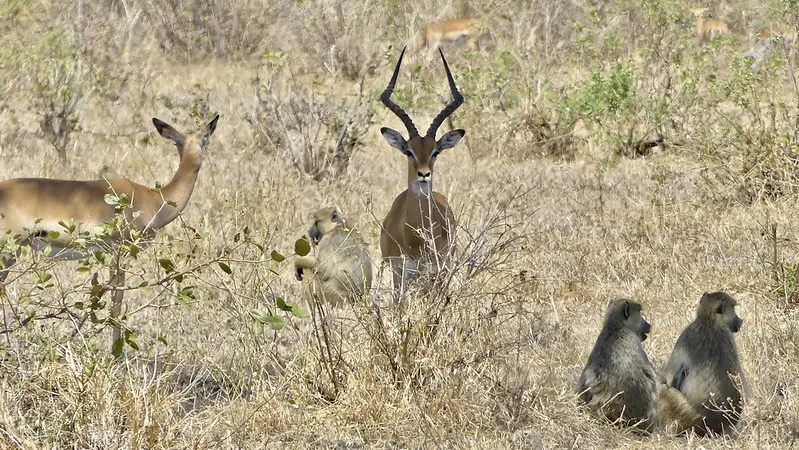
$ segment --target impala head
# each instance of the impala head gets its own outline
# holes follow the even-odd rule
[[[156,118],[152,119],[153,123],[160,135],[172,141],[176,144],[181,160],[187,157],[196,158],[198,162],[201,161],[200,156],[207,148],[210,137],[215,130],[219,116],[218,115],[208,123],[202,133],[194,133],[185,135],[179,132],[170,125]]]
[[[388,143],[399,150],[408,157],[409,172],[408,177],[409,189],[417,195],[428,195],[432,190],[432,181],[433,167],[437,157],[443,150],[454,147],[465,134],[465,130],[459,129],[446,132],[440,139],[436,141],[436,132],[445,119],[455,111],[463,102],[463,97],[458,91],[443,53],[439,49],[453,97],[453,101],[444,108],[434,119],[424,136],[420,136],[413,122],[406,112],[390,99],[395,85],[405,50],[404,48],[396,65],[391,79],[386,89],[381,96],[381,100],[388,109],[398,116],[405,126],[409,134],[408,141],[397,131],[387,127],[381,128],[381,133]]]

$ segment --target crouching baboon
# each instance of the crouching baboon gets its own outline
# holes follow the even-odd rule
[[[624,426],[634,426],[642,430],[651,431],[655,422],[657,390],[657,375],[642,346],[642,341],[646,339],[651,325],[642,317],[640,304],[630,300],[621,299],[612,301],[607,308],[603,326],[580,378],[578,388],[580,400],[612,422]]]
[[[309,238],[317,250],[316,257],[298,257],[295,261],[295,270],[296,278],[301,281],[305,278],[309,280],[307,291],[311,300],[330,304],[334,306],[340,306],[346,301],[352,301],[359,298],[371,288],[372,280],[372,263],[362,236],[343,219],[335,207],[327,207],[314,212],[314,222],[308,231]],[[304,270],[313,272],[309,277]]]
[[[658,404],[659,421],[666,430],[680,433],[692,430],[699,435],[718,434],[728,430],[738,422],[742,408],[742,395],[737,383],[744,387],[744,379],[733,334],[741,329],[742,321],[735,312],[736,300],[724,292],[704,293],[701,299],[695,320],[681,333],[660,379],[662,384]]]

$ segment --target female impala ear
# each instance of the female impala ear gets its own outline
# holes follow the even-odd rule
[[[447,149],[455,147],[459,142],[465,134],[465,130],[461,129],[457,129],[449,131],[442,136],[437,143],[436,147],[438,152]]]
[[[152,121],[160,135],[174,142],[179,145],[184,145],[185,139],[183,135],[168,124],[156,118],[153,118]]]
[[[211,136],[214,132],[216,128],[219,117],[218,113],[211,121],[207,124],[206,129],[204,134],[207,136]]]

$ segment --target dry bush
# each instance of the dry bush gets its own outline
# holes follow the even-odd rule
[[[290,5],[284,2],[264,0],[194,0],[190,1],[170,0],[146,1],[132,0],[125,10],[130,11],[140,10],[143,16],[143,21],[149,25],[160,46],[169,53],[179,55],[190,60],[201,60],[208,57],[249,57],[263,50],[272,34],[270,17],[277,17]]]
[[[334,95],[322,96],[296,85],[288,92],[280,93],[271,86],[256,81],[255,87],[258,101],[255,111],[247,118],[256,128],[260,140],[268,153],[277,151],[286,157],[287,161],[299,171],[310,176],[315,180],[336,179],[346,172],[353,154],[363,145],[363,138],[369,127],[374,111],[362,94],[338,97]]]
[[[359,2],[342,2],[334,0],[322,0],[307,4],[300,4],[295,14],[304,18],[296,28],[296,42],[301,50],[314,62],[321,65],[316,69],[324,69],[331,76],[335,78],[343,77],[349,80],[357,81],[374,74],[382,63],[382,59],[388,52],[390,47],[382,43],[389,29],[381,25],[385,22],[385,10],[382,2],[371,0]]]
[[[562,117],[558,118],[552,112],[544,110],[539,106],[534,106],[527,114],[523,114],[517,118],[517,122],[512,124],[508,136],[508,145],[512,145],[517,151],[508,151],[508,157],[514,159],[521,160],[536,156],[541,157],[551,157],[559,160],[572,161],[577,153],[578,147],[575,142],[574,133],[576,122],[575,118]]]
[[[547,0],[533,3],[350,1],[275,2],[242,0],[178,3],[111,0],[44,7],[47,1],[14,1],[0,4],[0,29],[8,34],[0,60],[2,137],[21,129],[14,144],[0,138],[0,174],[4,179],[41,170],[52,152],[38,141],[37,92],[23,67],[57,67],[32,46],[57,27],[81,64],[83,93],[75,114],[93,118],[110,131],[133,115],[203,118],[211,104],[223,117],[216,135],[223,150],[212,152],[187,210],[147,250],[127,259],[126,312],[120,319],[128,337],[121,359],[112,363],[107,343],[110,259],[97,255],[86,264],[52,261],[24,252],[9,279],[0,349],[0,447],[165,448],[574,448],[791,447],[799,434],[797,415],[797,245],[795,132],[795,87],[783,55],[773,52],[759,68],[735,64],[746,51],[745,36],[696,46],[686,2]],[[440,188],[459,210],[459,246],[438,291],[393,305],[381,279],[371,303],[314,312],[313,323],[302,306],[291,301],[299,291],[278,248],[290,248],[306,225],[302,214],[321,201],[340,201],[381,219],[397,191],[397,181],[378,133],[364,134],[386,80],[381,55],[419,24],[464,13],[486,16],[492,24],[491,48],[458,52],[449,61],[466,100],[451,124],[466,129],[472,154],[490,157],[475,163],[458,151],[439,163]],[[605,425],[577,406],[572,386],[597,335],[606,300],[617,294],[644,300],[654,330],[644,346],[656,367],[665,359],[682,327],[689,322],[701,291],[720,288],[739,291],[746,327],[735,337],[755,392],[747,401],[745,422],[735,436],[717,440],[634,435]],[[100,154],[119,162],[120,174],[150,181],[168,172],[170,162],[149,162],[147,138],[124,145],[79,139],[89,167]],[[407,70],[395,95],[415,113],[434,114],[449,98],[439,65],[431,70]],[[729,1],[739,23],[783,17],[786,1]],[[629,161],[660,135],[666,145],[682,138],[691,146]],[[725,198],[737,187],[750,190],[748,204],[707,202],[706,196]],[[275,155],[275,163],[251,159],[253,146]],[[379,224],[363,230],[374,256]],[[296,176],[341,181],[323,189]],[[763,236],[764,223],[778,225],[779,235]],[[208,65],[199,58],[223,56],[226,64]],[[702,171],[713,183],[696,185]],[[25,141],[27,153],[11,147]]]

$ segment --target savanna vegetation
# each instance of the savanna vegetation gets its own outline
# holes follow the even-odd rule
[[[25,247],[7,279],[0,332],[0,448],[764,448],[790,448],[799,440],[799,98],[795,44],[777,38],[759,60],[746,57],[760,29],[775,20],[797,27],[797,0],[734,0],[702,4],[673,0],[566,1],[410,0],[105,0],[89,1],[5,0],[0,11],[0,180],[22,177],[92,179],[117,174],[149,186],[166,183],[177,168],[177,151],[152,128],[152,116],[195,131],[217,114],[221,115],[189,206],[146,247],[136,240],[78,261],[55,261]],[[305,302],[291,260],[310,251],[305,235],[314,210],[334,204],[360,229],[379,268],[379,226],[396,195],[406,188],[406,158],[383,141],[379,127],[405,128],[378,100],[401,48],[428,22],[467,15],[483,18],[490,31],[477,50],[451,45],[444,50],[466,103],[440,129],[466,128],[465,140],[436,163],[435,188],[447,196],[459,221],[457,252],[441,295],[410,296],[399,306],[392,302],[386,273],[377,274],[370,298],[343,308],[313,308]],[[607,425],[578,406],[574,386],[599,331],[608,301],[624,296],[640,302],[653,330],[643,346],[659,370],[705,291],[731,292],[745,324],[736,337],[751,390],[737,434],[715,439],[639,435]],[[407,57],[393,97],[423,127],[451,98],[439,60]],[[702,6],[728,23],[732,33],[698,44],[691,9]],[[123,315],[110,318],[111,297],[124,291]],[[114,285],[111,274],[122,268],[127,274],[124,285]],[[16,251],[16,243],[0,236],[0,248]],[[121,340],[110,342],[113,324],[123,329]]]

